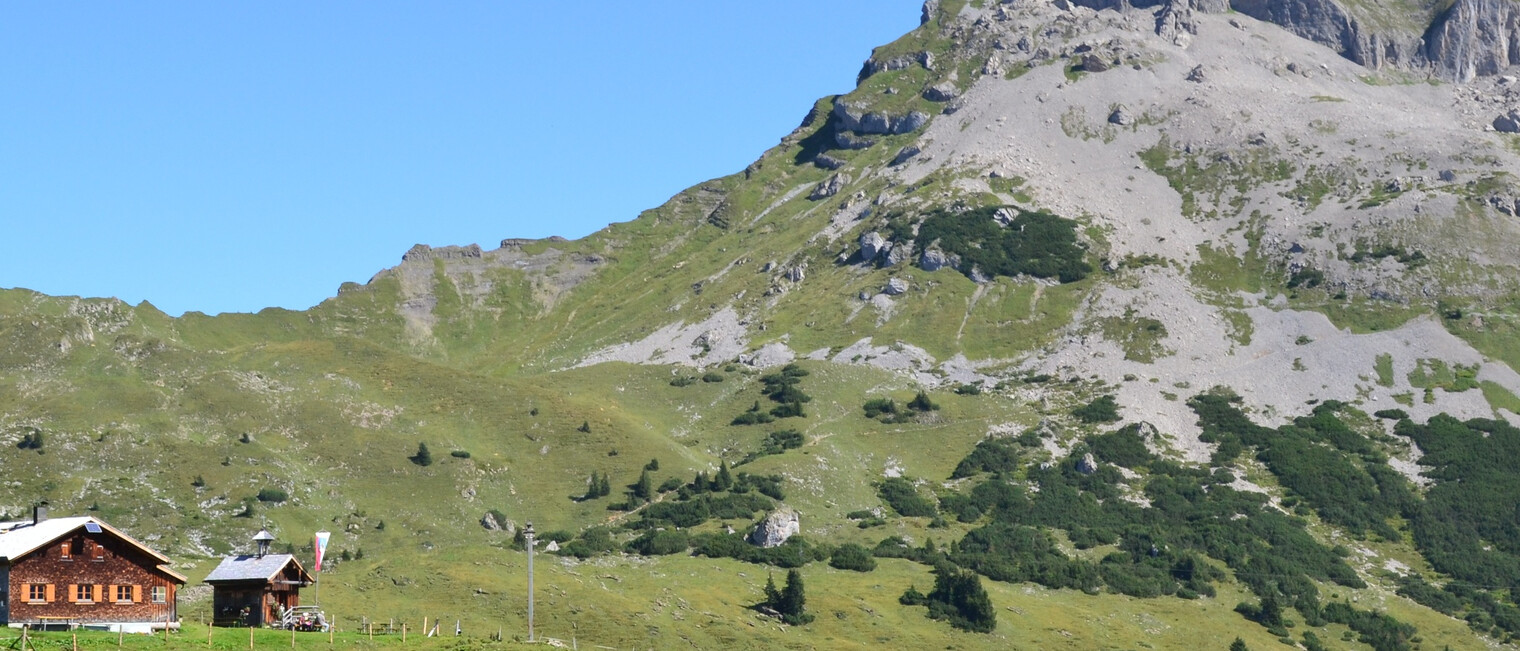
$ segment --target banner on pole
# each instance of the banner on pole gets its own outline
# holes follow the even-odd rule
[[[326,531],[319,531],[315,533],[314,549],[315,551],[314,572],[320,572],[327,545],[331,534]]]

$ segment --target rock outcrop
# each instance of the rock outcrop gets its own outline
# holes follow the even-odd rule
[[[1477,77],[1495,75],[1520,61],[1520,5],[1507,0],[1456,0],[1449,9],[1437,18],[1425,35],[1425,55],[1431,62],[1435,73],[1444,79],[1465,82]]]
[[[820,200],[837,195],[851,180],[848,176],[838,173],[836,173],[826,180],[818,184],[809,195],[810,200]]]
[[[914,111],[901,115],[871,112],[866,108],[841,101],[836,104],[833,111],[839,129],[865,135],[893,135],[913,132],[924,126],[928,121],[930,116],[920,111]]]
[[[750,543],[764,548],[771,548],[779,546],[792,536],[800,532],[800,517],[797,511],[787,507],[781,507],[767,515],[765,519],[760,522],[748,538]]]

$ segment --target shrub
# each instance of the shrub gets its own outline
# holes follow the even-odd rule
[[[897,414],[897,409],[895,403],[892,399],[888,398],[869,399],[863,406],[866,418],[875,418],[883,414]]]
[[[30,433],[24,434],[22,438],[15,446],[19,449],[26,450],[30,449],[39,451],[43,448],[44,442],[44,434],[39,430],[33,429]]]
[[[1078,281],[1086,277],[1093,270],[1083,259],[1086,253],[1077,242],[1076,222],[1043,212],[1023,211],[1013,206],[989,206],[957,213],[943,210],[932,213],[919,227],[916,236],[911,232],[911,224],[896,219],[889,227],[894,241],[912,239],[927,244],[937,243],[941,250],[963,259],[962,270],[969,276],[974,269],[993,276],[1029,275],[1039,278],[1057,278],[1063,283]],[[1014,211],[1017,215],[1005,228],[994,217],[1001,211]]]
[[[920,390],[913,400],[909,402],[907,406],[911,409],[920,412],[938,411],[941,407],[932,401],[926,392]]]
[[[937,515],[937,510],[933,502],[919,495],[912,483],[903,477],[894,477],[884,481],[880,487],[878,493],[882,500],[895,511],[906,517],[932,517]]]
[[[685,387],[696,383],[698,379],[694,376],[678,376],[670,381],[669,384],[674,387]]]
[[[588,421],[583,421],[583,424],[576,429],[583,433],[591,433],[591,428]]]
[[[1083,406],[1073,410],[1072,414],[1084,423],[1095,423],[1114,422],[1120,419],[1117,403],[1113,395],[1105,395]]]
[[[845,543],[836,548],[831,556],[829,564],[836,569],[864,572],[868,572],[876,569],[876,561],[865,547],[854,543]]]
[[[1374,412],[1374,416],[1378,418],[1392,420],[1401,420],[1409,417],[1406,411],[1395,408],[1393,409],[1385,409]]]
[[[454,450],[449,453],[453,458],[467,459],[471,458],[471,453],[465,450]]]
[[[256,497],[258,501],[268,503],[283,503],[289,499],[288,493],[282,489],[272,488],[264,488],[259,491]]]
[[[718,383],[722,382],[726,379],[722,374],[715,372],[707,372],[701,378],[704,383]]]
[[[948,620],[953,627],[974,632],[990,633],[996,626],[996,614],[978,575],[972,572],[960,570],[949,564],[943,564],[935,568],[936,579],[934,588],[926,597],[930,618]]]
[[[973,395],[973,396],[982,394],[983,388],[980,382],[969,384],[961,384],[956,386],[955,393],[962,395]]]

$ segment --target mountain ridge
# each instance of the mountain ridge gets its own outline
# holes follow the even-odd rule
[[[306,311],[171,318],[148,306],[0,290],[0,443],[44,438],[43,454],[6,445],[6,467],[25,469],[0,492],[0,511],[20,510],[39,495],[63,509],[93,507],[176,553],[202,558],[231,549],[259,515],[279,532],[335,527],[335,545],[369,552],[330,578],[345,610],[371,601],[412,608],[418,583],[480,597],[446,601],[472,619],[502,611],[519,621],[517,578],[459,577],[461,563],[520,572],[507,532],[484,529],[485,516],[510,530],[529,520],[582,546],[640,541],[642,509],[615,516],[587,490],[589,474],[632,482],[644,466],[677,483],[660,504],[708,504],[700,478],[731,468],[776,481],[817,550],[849,542],[884,550],[878,575],[808,566],[823,617],[791,634],[763,631],[739,596],[759,592],[754,565],[725,558],[598,553],[545,565],[562,592],[542,610],[569,622],[583,603],[616,604],[599,635],[718,646],[876,639],[877,644],[1103,645],[1099,611],[1120,612],[1127,644],[1196,627],[1212,641],[1239,634],[1256,646],[1282,637],[1266,618],[1241,628],[1234,602],[1277,596],[1234,556],[1155,531],[1191,527],[1181,521],[1103,532],[1118,517],[1172,518],[1174,488],[1195,484],[1197,503],[1293,530],[1292,539],[1335,568],[1304,579],[1326,592],[1415,623],[1427,643],[1482,649],[1513,639],[1502,591],[1438,611],[1409,596],[1411,578],[1451,588],[1452,564],[1420,537],[1431,524],[1412,508],[1358,532],[1283,460],[1311,453],[1384,498],[1450,487],[1414,439],[1457,420],[1506,441],[1520,418],[1520,278],[1516,141],[1488,127],[1516,103],[1518,88],[1500,76],[1431,84],[1414,68],[1377,70],[1220,2],[926,2],[921,28],[871,53],[854,92],[817,101],[799,127],[744,170],[692,186],[657,208],[578,240],[503,240],[498,248],[416,245],[394,266]],[[1037,611],[984,637],[926,619],[896,601],[907,586],[932,584],[928,551],[894,552],[892,535],[914,550],[927,539],[984,573],[1003,622]],[[1076,572],[1071,585],[987,565],[969,550],[1010,527],[1008,513],[1039,532],[1022,539]],[[1133,600],[1146,558],[1209,565],[1236,578]],[[1295,574],[1279,576],[1303,627],[1356,647],[1401,648],[1345,621],[1320,620]],[[1324,3],[1298,4],[1450,17],[1484,3]],[[1003,271],[993,262],[1056,256],[1067,243],[1091,272]],[[1319,432],[1304,448],[1276,448],[1256,429],[1219,433],[1219,404],[1288,441]],[[1039,498],[1068,493],[1086,524],[1037,519]],[[924,492],[939,518],[902,515],[885,485]],[[751,526],[753,513],[671,528],[698,537]],[[1088,612],[1085,621],[1062,619],[1043,600]],[[407,460],[421,441],[435,449],[433,466]],[[258,503],[261,488],[287,491],[290,503]],[[988,487],[1004,506],[967,508]],[[703,618],[669,603],[700,599]],[[877,613],[888,613],[899,633],[881,633]]]

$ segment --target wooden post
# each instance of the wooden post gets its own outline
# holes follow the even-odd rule
[[[208,629],[207,645],[209,648],[212,644],[212,626],[208,624],[207,631]]]
[[[118,648],[121,648],[123,646],[124,636],[124,627],[119,625],[118,630]]]
[[[77,632],[72,634],[72,645],[73,651],[78,651]]]
[[[428,624],[429,620],[428,616],[424,616],[424,625],[422,629],[424,633],[425,638],[430,630]]]
[[[370,643],[373,644],[373,623],[372,621],[368,623],[368,638]]]
[[[337,619],[335,615],[328,621],[329,633],[329,646],[333,645],[334,639],[334,632],[336,627]]]
[[[296,643],[296,632],[293,626],[291,629],[291,647],[295,649]]]
[[[251,651],[254,647],[254,627],[250,626],[249,629],[249,647]]]

